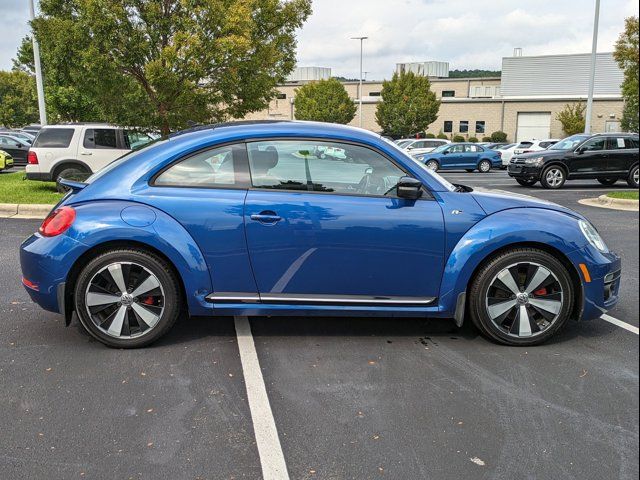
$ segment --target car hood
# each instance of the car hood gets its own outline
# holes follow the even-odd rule
[[[552,202],[529,196],[506,191],[475,188],[471,194],[484,211],[489,215],[504,210],[519,208],[539,208],[561,212],[580,219],[585,219],[582,215],[570,209]]]

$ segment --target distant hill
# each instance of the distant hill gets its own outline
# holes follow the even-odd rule
[[[449,70],[449,78],[463,78],[486,77],[501,77],[501,71],[483,70],[478,69],[470,70]]]

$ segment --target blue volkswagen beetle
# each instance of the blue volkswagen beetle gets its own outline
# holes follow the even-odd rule
[[[20,249],[23,283],[33,300],[47,310],[65,315],[68,323],[74,310],[86,331],[105,344],[114,347],[140,347],[161,338],[184,313],[201,316],[240,315],[451,317],[460,326],[467,317],[491,340],[512,345],[534,345],[549,339],[571,319],[596,319],[618,302],[621,263],[585,218],[566,208],[533,198],[480,191],[450,184],[377,134],[342,126],[300,122],[242,122],[193,128],[120,158],[82,183],[63,181],[71,190]],[[345,153],[339,156],[320,155],[330,149]]]
[[[457,143],[443,145],[428,153],[414,157],[426,165],[431,171],[446,170],[464,170],[471,172],[477,170],[482,173],[487,173],[494,168],[502,168],[501,151],[494,150],[472,143]]]

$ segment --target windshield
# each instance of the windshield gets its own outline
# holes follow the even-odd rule
[[[548,149],[550,150],[572,150],[589,137],[589,135],[583,135],[577,134],[579,135],[574,135],[567,138],[555,144]]]
[[[130,160],[135,157],[141,152],[154,145],[166,142],[168,140],[165,138],[159,138],[136,148],[130,151],[108,164],[104,167],[86,179],[84,183],[91,183],[124,162]]]
[[[447,149],[449,146],[449,144],[444,144],[439,146],[432,151],[432,153],[440,153]]]
[[[401,148],[403,148],[407,146],[413,142],[413,140],[402,140],[395,143]]]

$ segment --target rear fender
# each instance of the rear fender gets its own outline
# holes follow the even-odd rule
[[[461,238],[447,259],[440,290],[440,309],[446,313],[455,314],[459,296],[467,292],[468,285],[474,273],[481,264],[496,252],[511,245],[536,244],[550,247],[562,253],[568,259],[571,253],[585,246],[588,242],[581,233],[577,223],[578,219],[564,213],[540,208],[519,208],[497,212],[480,221]]]
[[[212,288],[207,264],[197,244],[185,229],[174,219],[160,210],[134,202],[112,201],[103,201],[76,205],[72,205],[76,211],[76,220],[66,235],[88,247],[84,252],[111,242],[127,242],[134,246],[139,245],[146,246],[163,254],[174,266],[184,285],[188,309],[191,315],[210,315],[213,307],[205,301],[205,296],[211,292]]]

